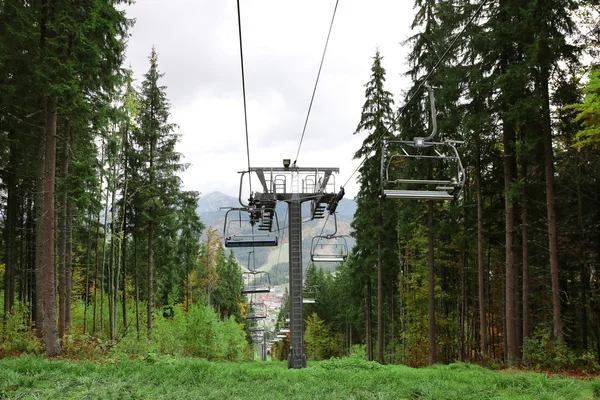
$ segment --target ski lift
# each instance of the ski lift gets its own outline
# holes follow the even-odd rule
[[[318,296],[317,286],[309,286],[304,290],[303,295],[303,299],[302,299],[304,304],[312,304],[316,303],[316,300]]]
[[[453,200],[458,197],[464,185],[465,179],[465,172],[457,148],[463,141],[443,139],[436,141],[432,140],[437,133],[437,123],[434,94],[430,85],[426,84],[429,94],[432,118],[432,133],[426,137],[415,137],[412,141],[402,140],[382,140],[381,177],[382,198],[399,199]],[[429,161],[431,168],[422,176],[414,177],[414,162]]]
[[[244,272],[242,274],[242,278],[244,282],[244,286],[242,289],[242,294],[265,293],[269,293],[271,286],[270,278],[269,274],[265,271],[252,271]]]
[[[270,247],[278,245],[278,236],[274,232],[279,232],[279,225],[277,215],[274,209],[261,207],[262,208],[248,207],[241,208],[229,208],[225,215],[224,230],[224,239],[225,247],[231,247],[235,248],[244,247]],[[229,215],[233,211],[239,213],[239,218],[234,219]],[[258,230],[265,233],[254,233],[254,227],[258,221]],[[249,216],[246,220],[242,216],[242,212],[247,212]],[[234,224],[237,229],[241,233],[234,233]],[[251,230],[251,234],[243,232],[244,229]],[[273,221],[276,225],[276,230],[273,232]]]
[[[263,335],[265,331],[264,323],[260,323],[260,319],[255,321],[249,323],[249,333],[250,331],[252,335]]]
[[[248,304],[248,310],[246,314],[246,320],[253,320],[264,319],[268,317],[268,310],[266,305],[263,301],[259,303],[252,303]]]
[[[335,231],[331,234],[313,236],[311,243],[311,262],[343,262],[347,260],[348,254],[348,246],[344,235],[337,235],[337,218],[335,213],[333,213]]]

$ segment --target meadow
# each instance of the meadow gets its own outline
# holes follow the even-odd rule
[[[113,358],[98,362],[63,360],[48,360],[41,357],[24,356],[0,360],[0,399],[251,399],[513,399],[600,399],[600,380],[550,376],[539,373],[510,370],[493,371],[471,364],[458,363],[417,369],[399,365],[383,366],[354,358],[336,359],[309,363],[309,368],[301,370],[288,370],[286,364],[281,362],[212,362],[201,359],[148,356],[136,360]]]

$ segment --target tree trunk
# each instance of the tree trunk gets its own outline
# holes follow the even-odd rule
[[[124,336],[127,332],[128,328],[127,312],[126,289],[126,274],[127,252],[127,235],[128,233],[126,223],[126,210],[125,206],[126,198],[126,187],[125,187],[123,217],[123,230],[122,265],[122,315],[124,331]]]
[[[434,248],[433,225],[433,201],[428,199],[428,213],[427,217],[428,235],[428,308],[429,330],[429,364],[433,365],[437,363],[436,330],[435,325],[435,285],[434,262]]]
[[[528,168],[525,160],[521,164],[521,178],[524,182],[521,195],[521,212],[522,226],[521,230],[522,234],[522,271],[523,275],[522,280],[522,294],[523,298],[522,303],[522,318],[522,328],[523,342],[530,336],[530,310],[529,287],[529,280],[530,282],[529,272],[528,219],[528,203],[527,182]],[[523,360],[524,362],[527,354],[523,353]]]
[[[580,233],[579,251],[581,282],[580,290],[581,294],[581,326],[582,350],[588,350],[588,320],[587,309],[588,305],[587,298],[588,284],[589,280],[586,256],[585,247],[585,235],[583,217],[583,208],[581,188],[581,161],[578,153],[576,158],[578,162],[577,193],[578,216],[577,220],[578,230]]]
[[[36,331],[38,338],[43,338],[43,333],[44,310],[43,293],[44,282],[43,269],[44,229],[43,230],[44,216],[43,208],[44,194],[45,155],[45,133],[41,138],[41,142],[38,148],[38,160],[36,182],[35,207],[35,268],[35,291],[36,313],[35,317]]]
[[[94,284],[94,291],[93,295],[94,299],[93,308],[93,315],[92,336],[96,336],[97,326],[96,324],[97,320],[97,295],[98,285],[99,263],[99,244],[100,222],[101,210],[99,209],[97,214],[96,229],[95,263]],[[100,187],[102,186],[103,178],[103,174],[102,174],[104,162],[105,155],[104,146],[103,142],[101,146],[100,181]],[[100,189],[100,193],[103,191]]]
[[[57,104],[57,97],[47,97],[46,104],[46,131],[45,154],[43,207],[43,239],[42,262],[41,266],[43,283],[42,290],[44,322],[44,340],[46,348],[46,354],[50,357],[56,356],[60,349],[58,338],[55,292],[54,257],[54,200],[55,178],[56,148]]]
[[[379,198],[378,211],[378,287],[378,292],[377,294],[378,300],[378,361],[381,365],[385,363],[384,356],[384,331],[383,308],[383,283],[382,260],[381,235],[382,237],[382,222],[383,222],[381,198]]]
[[[543,109],[542,118],[543,137],[545,158],[545,170],[546,192],[547,208],[548,230],[549,250],[551,277],[552,294],[553,316],[553,330],[554,338],[559,339],[562,335],[562,328],[560,294],[559,269],[557,231],[557,221],[555,207],[554,182],[554,159],[552,145],[552,137],[549,94],[547,71],[542,71],[542,78],[540,88],[542,92],[542,105]]]
[[[477,205],[477,213],[478,263],[478,294],[479,314],[480,344],[481,354],[485,357],[489,357],[487,341],[486,313],[485,306],[485,282],[486,278],[484,268],[484,257],[483,220],[483,204],[481,194],[481,171],[480,158],[478,155],[477,162],[476,191]]]
[[[147,334],[149,340],[152,340],[153,298],[154,289],[153,284],[153,229],[154,227],[153,222],[154,215],[152,206],[151,205],[148,211],[149,216],[148,231],[148,263],[147,267],[148,277],[148,285],[147,324],[148,330]],[[154,149],[155,143],[151,140],[150,146],[149,169],[149,187],[152,192],[154,188]],[[210,306],[210,294],[207,300]]]
[[[66,251],[65,264],[66,286],[66,291],[65,298],[66,302],[65,307],[65,329],[68,333],[72,319],[71,305],[72,287],[73,272],[72,263],[72,251],[73,243],[72,239],[73,205],[70,199],[67,197],[66,228]]]
[[[66,242],[67,198],[66,180],[68,171],[68,157],[69,149],[66,140],[63,144],[63,152],[61,172],[62,182],[62,187],[59,203],[60,201],[59,230],[58,228],[59,238],[60,259],[59,268],[59,321],[58,326],[59,338],[63,338],[65,333],[66,319],[66,283],[67,279],[66,274]],[[68,135],[69,129],[69,123],[67,118],[64,136]]]
[[[135,312],[136,326],[137,336],[138,342],[140,338],[139,303],[139,289],[138,276],[137,253],[137,235],[134,228],[133,236],[134,242],[134,251],[133,258],[134,266],[133,264],[134,272],[135,298]],[[137,214],[135,214],[134,217],[135,226],[137,226],[137,220],[138,222]]]
[[[515,308],[516,301],[515,290],[514,243],[514,208],[510,196],[510,192],[512,187],[513,167],[513,160],[514,156],[512,148],[514,140],[514,131],[505,119],[503,127],[503,141],[504,149],[503,153],[505,197],[505,245],[506,267],[505,284],[506,346],[506,363],[511,364],[518,362],[517,332]]]
[[[152,340],[153,299],[154,288],[153,287],[153,222],[151,218],[148,227],[148,267],[147,271],[148,275],[148,294],[147,319],[148,339]]]
[[[85,336],[87,332],[87,318],[89,299],[89,269],[91,261],[92,232],[92,228],[91,224],[88,224],[88,242],[86,250],[87,255],[86,259],[85,276],[85,282],[84,305],[83,333]]]
[[[128,234],[127,225],[127,204],[128,200],[127,195],[127,183],[128,161],[128,128],[124,130],[123,146],[124,162],[123,164],[124,182],[122,214],[123,212],[121,231],[123,232],[122,253],[122,312],[124,335],[126,334],[128,329],[127,316],[126,284],[127,245]]]
[[[112,163],[111,179],[112,183],[111,188],[111,214],[110,233],[111,235],[108,274],[108,293],[109,315],[109,335],[112,340],[116,340],[116,284],[116,265],[118,264],[116,258],[116,245],[115,241],[118,240],[115,230],[116,201],[117,181],[116,164],[118,163],[113,158]]]
[[[372,314],[371,303],[371,283],[370,279],[367,280],[366,297],[366,314],[365,318],[366,322],[366,337],[367,357],[368,361],[373,361],[373,355],[372,332],[372,322],[371,318]]]
[[[11,143],[11,150],[9,158],[9,162],[6,171],[7,175],[6,182],[7,199],[6,203],[5,238],[5,244],[6,248],[5,253],[4,290],[4,318],[6,319],[13,308],[14,304],[15,281],[16,261],[17,252],[16,245],[16,216],[18,198],[16,179],[15,151]],[[9,133],[9,140],[16,140],[14,130]]]

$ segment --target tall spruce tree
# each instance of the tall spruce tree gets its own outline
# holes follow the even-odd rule
[[[180,163],[181,155],[174,150],[179,137],[174,131],[177,125],[169,122],[170,112],[170,105],[166,93],[166,87],[159,84],[159,79],[163,76],[158,69],[158,56],[153,48],[150,57],[150,69],[145,75],[140,94],[140,108],[138,112],[139,130],[135,138],[143,165],[144,190],[139,195],[143,202],[142,221],[146,224],[147,258],[147,328],[148,338],[152,340],[152,327],[155,297],[155,291],[154,260],[157,253],[165,257],[175,257],[174,238],[176,231],[175,207],[178,194],[180,190],[180,178],[175,174],[186,167]],[[160,246],[160,253],[156,252],[156,238],[168,246]],[[160,263],[166,272],[171,265],[164,263]]]
[[[360,175],[358,179],[360,187],[357,197],[357,209],[352,224],[356,245],[353,251],[356,256],[356,265],[360,270],[356,271],[357,277],[365,285],[366,315],[366,333],[368,360],[373,360],[372,347],[371,304],[371,284],[374,272],[377,271],[378,325],[378,362],[383,363],[384,328],[383,323],[383,280],[384,268],[390,268],[395,264],[396,242],[394,217],[395,209],[393,202],[382,203],[379,196],[380,190],[381,140],[392,137],[393,121],[394,117],[392,107],[394,103],[391,92],[384,90],[385,70],[381,65],[382,58],[378,49],[373,59],[371,79],[365,86],[365,101],[360,121],[355,132],[357,135],[367,130],[368,134],[361,147],[355,154],[354,158],[365,158],[359,171]]]

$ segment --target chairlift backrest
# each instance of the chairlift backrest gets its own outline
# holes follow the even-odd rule
[[[246,314],[246,318],[247,320],[251,320],[264,319],[268,317],[268,312],[266,304],[262,303],[249,303],[248,306],[248,310]]]
[[[381,174],[382,194],[384,198],[405,199],[451,200],[457,198],[461,191],[465,180],[465,172],[456,145],[463,142],[447,140],[440,142],[389,140],[383,143]],[[432,168],[423,171],[420,176],[415,176],[416,163],[429,162]]]
[[[382,198],[405,199],[449,200],[456,199],[459,195],[465,182],[465,172],[456,145],[464,142],[449,140],[441,140],[435,141],[434,137],[437,135],[437,114],[433,89],[426,81],[425,86],[428,90],[431,108],[431,133],[426,137],[415,137],[412,141],[402,140],[382,140],[382,151],[380,177],[381,182]],[[411,169],[416,166],[413,161],[419,162],[428,161],[430,165],[424,176],[415,177]],[[430,176],[434,171],[437,176]],[[392,171],[394,176],[390,177]]]
[[[342,235],[318,235],[313,237],[311,243],[311,262],[343,262],[347,260],[348,254],[348,246],[345,237]]]
[[[231,208],[225,213],[224,232],[224,241],[225,247],[239,248],[242,247],[271,247],[279,245],[278,240],[279,225],[277,216],[274,209],[260,208]],[[233,226],[235,224],[239,224],[241,231],[244,227],[252,232],[250,233],[240,232],[236,233]],[[259,224],[258,229],[261,233],[254,233],[254,226],[258,219]],[[240,218],[232,218],[230,214],[232,211],[240,214]],[[275,221],[276,231],[273,231],[273,221]],[[247,219],[242,218],[243,213],[248,215]]]
[[[244,286],[242,289],[242,294],[265,293],[269,293],[271,286],[270,277],[267,271],[249,271],[243,273]]]

